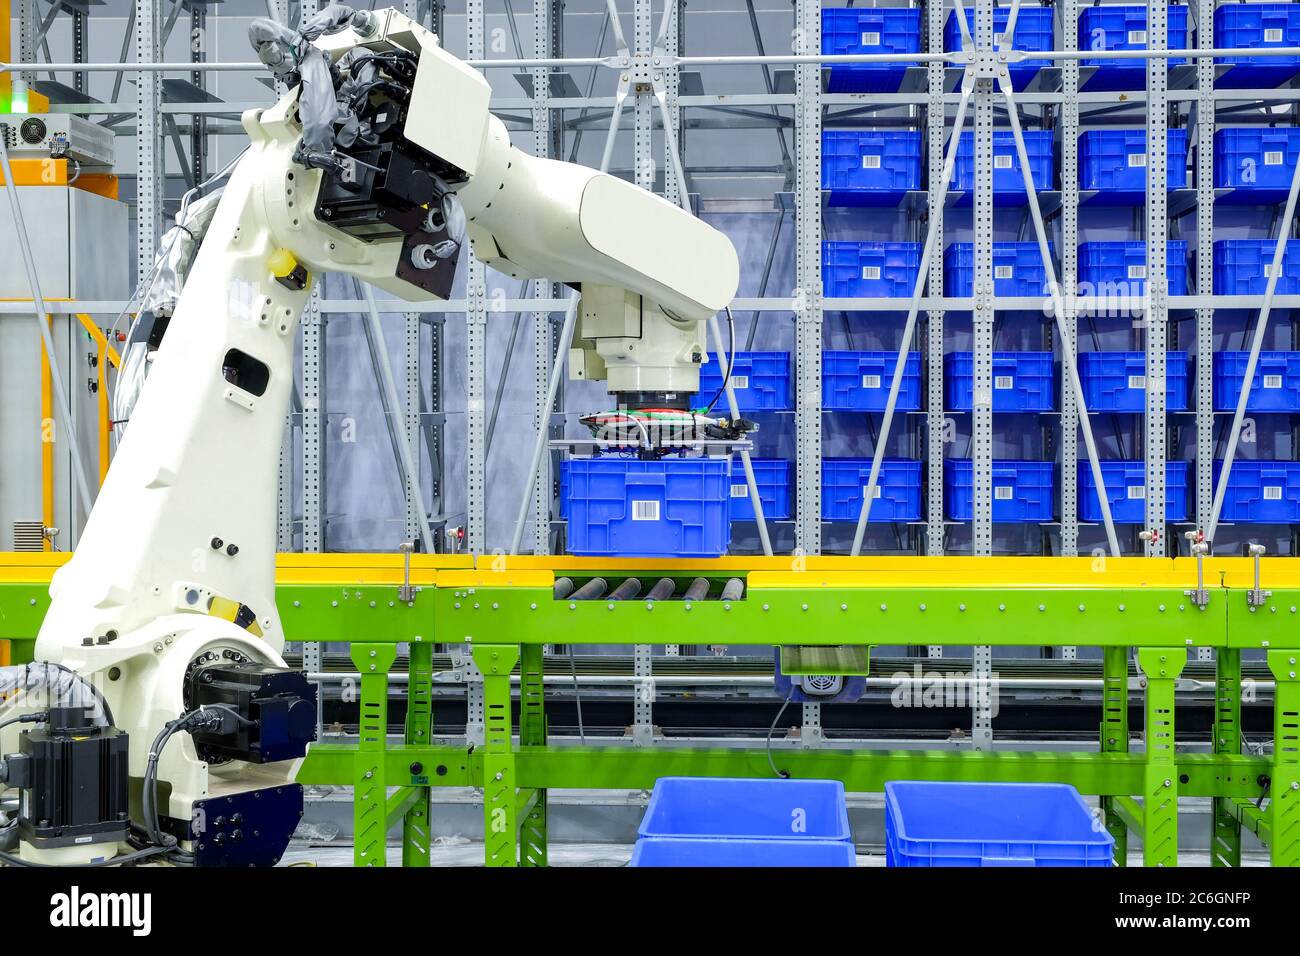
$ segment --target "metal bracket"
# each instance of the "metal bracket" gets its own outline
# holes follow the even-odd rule
[[[399,600],[408,604],[413,603],[419,589],[412,586],[410,581],[411,557],[415,547],[415,541],[403,541],[398,548],[399,552],[403,554],[403,584],[399,587],[398,594]]]
[[[1263,606],[1271,596],[1272,592],[1261,589],[1260,559],[1266,550],[1263,545],[1251,543],[1247,549],[1248,555],[1253,558],[1254,574],[1254,587],[1247,592],[1247,605],[1253,608]]]
[[[1199,609],[1203,610],[1209,605],[1209,593],[1204,584],[1204,577],[1203,560],[1209,549],[1209,544],[1206,540],[1203,531],[1199,530],[1185,532],[1185,538],[1189,541],[1191,552],[1197,559],[1197,587],[1193,590],[1185,590],[1184,595],[1190,599]]]

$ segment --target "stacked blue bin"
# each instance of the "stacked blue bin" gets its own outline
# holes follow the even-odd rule
[[[790,356],[788,352],[768,351],[740,351],[732,359],[730,381],[740,412],[758,412],[792,410],[790,379]],[[714,355],[713,360],[700,367],[700,389],[696,401],[697,405],[707,403],[723,388],[725,366],[721,357]]]
[[[1051,52],[1054,47],[1054,12],[1052,7],[1020,5],[1010,48],[1030,52]],[[1009,71],[1015,91],[1022,91],[1028,87],[1042,69],[1053,65],[1050,59],[1031,58],[1009,64]],[[963,47],[961,28],[954,9],[944,24],[944,51],[960,51]],[[993,29],[996,49],[1004,48],[1002,42],[1010,16],[1010,6],[1005,5],[994,8]],[[973,42],[975,26],[973,6],[966,5],[966,23]]]
[[[1054,465],[1050,462],[995,459],[992,463],[992,482],[993,486],[992,521],[996,523],[1035,523],[1050,522],[1054,516]],[[947,514],[952,521],[971,522],[974,517],[973,501],[974,489],[973,462],[969,459],[946,458],[944,462],[944,489]]]
[[[1214,137],[1214,187],[1232,191],[1217,198],[1222,204],[1263,205],[1284,202],[1288,194],[1296,164],[1300,159],[1300,128],[1290,127],[1266,128],[1219,128]]]
[[[1290,414],[1300,413],[1300,351],[1260,351],[1245,409],[1253,413],[1268,412]],[[1234,411],[1239,401],[1250,354],[1244,351],[1218,351],[1213,356],[1213,390],[1214,406],[1217,411]]]
[[[764,515],[765,520],[784,520],[790,518],[790,486],[791,462],[784,459],[751,458],[751,464]],[[742,461],[738,455],[733,460],[730,493],[730,517],[732,521],[752,521],[756,518]]]
[[[908,191],[921,189],[921,165],[922,139],[920,131],[872,130],[825,130],[822,135],[822,163],[821,184],[831,206],[896,207]]]
[[[823,294],[827,297],[862,298],[908,298],[912,295],[919,271],[921,244],[913,242],[876,242],[824,241],[822,249],[823,267]]]
[[[1282,461],[1248,460],[1237,458],[1232,464],[1220,514],[1221,521],[1248,524],[1285,524],[1300,523],[1300,462]],[[1222,470],[1222,461],[1216,460],[1213,467],[1213,480],[1217,490]]]
[[[1054,361],[1052,352],[994,352],[992,358],[993,391],[991,397],[992,411],[1030,413],[1054,411],[1056,395]],[[974,405],[974,369],[973,352],[956,352],[945,356],[945,378],[947,408],[953,411],[971,411]]]
[[[993,131],[993,162],[992,185],[996,206],[1013,206],[1026,205],[1028,200],[1013,131],[997,129]],[[1023,130],[1023,136],[1033,184],[1037,193],[1053,188],[1053,132],[1041,130]],[[966,194],[975,188],[974,133],[967,131],[962,134],[958,145],[950,189],[955,192]],[[954,204],[958,206],[971,205],[971,195],[961,195]]]
[[[1039,297],[1049,295],[1047,271],[1037,242],[1000,242],[994,242],[992,247],[994,294],[1000,297]],[[945,251],[943,265],[944,295],[950,297],[970,297],[973,293],[975,264],[973,243],[951,243]],[[1049,245],[1049,255],[1054,255],[1054,248]]]
[[[920,520],[922,491],[921,462],[913,459],[883,458],[868,520],[872,522],[907,522]],[[828,522],[857,522],[869,481],[872,458],[824,458],[822,468],[822,519]]]
[[[635,867],[816,866],[855,867],[856,855],[849,824],[844,788],[840,781],[771,779],[663,777],[656,781],[629,865]]]
[[[1085,131],[1079,138],[1079,185],[1081,190],[1096,191],[1087,201],[1090,205],[1141,205],[1145,204],[1147,173],[1147,139],[1145,129],[1106,129]],[[1187,156],[1187,130],[1170,128],[1167,133],[1167,190],[1184,189],[1188,183]]]
[[[829,350],[823,352],[822,405],[826,410],[877,412],[885,411],[889,391],[897,365],[897,351],[857,351]],[[896,411],[915,411],[921,408],[921,359],[919,353],[909,352],[904,364],[904,371],[895,407]]]
[[[1148,18],[1146,4],[1111,4],[1084,7],[1078,19],[1078,49],[1083,50],[1144,50],[1148,48]],[[1138,59],[1097,58],[1082,60],[1085,78],[1081,88],[1087,91],[1145,90],[1146,61]],[[1170,5],[1167,10],[1167,49],[1186,49],[1188,45],[1188,9],[1186,5]],[[1170,67],[1186,64],[1186,59],[1175,57],[1167,60]]]
[[[1113,297],[1142,296],[1146,289],[1147,265],[1146,243],[1139,241],[1100,241],[1079,244],[1078,251],[1079,294],[1083,296]],[[1186,295],[1188,288],[1187,241],[1168,241],[1166,249],[1166,263],[1169,295]]]
[[[1214,45],[1221,49],[1300,48],[1300,4],[1292,2],[1276,3],[1225,3],[1216,7],[1214,14]],[[1215,62],[1232,67],[1215,81],[1218,88],[1272,88],[1287,82],[1300,72],[1300,56],[1293,55],[1246,55],[1217,57]]]
[[[1266,291],[1273,260],[1277,250],[1277,240],[1236,239],[1216,241],[1213,245],[1213,292],[1218,295],[1243,295],[1262,296]],[[1286,241],[1280,271],[1275,286],[1275,295],[1300,295],[1300,239]]]
[[[1117,524],[1143,524],[1146,520],[1146,463],[1140,460],[1104,460],[1099,462],[1113,522]],[[1188,516],[1188,461],[1166,461],[1166,520],[1171,522],[1184,521]],[[1089,461],[1081,460],[1078,464],[1078,515],[1081,520],[1089,522],[1104,521],[1097,487]]]
[[[1078,369],[1087,407],[1092,412],[1129,413],[1144,413],[1146,409],[1146,359],[1144,351],[1095,351],[1079,353],[1077,357]],[[1166,355],[1166,411],[1184,411],[1188,409],[1189,355],[1182,351],[1168,351]]]
[[[921,12],[919,8],[827,8],[822,11],[822,53],[828,55],[895,54],[920,52]],[[829,92],[897,92],[908,67],[919,64],[903,62],[879,62],[855,64],[832,64],[829,69]]]

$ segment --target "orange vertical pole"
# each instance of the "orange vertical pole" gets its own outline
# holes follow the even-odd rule
[[[54,473],[55,429],[52,377],[50,373],[50,362],[53,358],[48,355],[42,338],[41,347],[41,415],[40,428],[42,475],[42,514],[45,527],[55,527]],[[52,551],[52,542],[47,536],[43,543],[43,550]],[[46,321],[52,323],[52,316],[46,316]]]

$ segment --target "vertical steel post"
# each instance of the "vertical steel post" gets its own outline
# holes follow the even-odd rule
[[[421,340],[422,318],[419,312],[405,312],[403,316],[403,380],[402,409],[392,409],[394,419],[401,413],[404,433],[411,449],[411,462],[407,464],[408,475],[404,490],[404,540],[419,540],[423,528],[429,528],[434,542],[438,541],[439,527],[431,525],[424,502],[421,461],[422,430],[421,426],[422,378],[422,357]],[[420,3],[416,0],[402,0],[401,12],[419,22],[421,16]],[[381,334],[379,346],[385,347]],[[430,549],[438,550],[435,543]]]
[[[160,164],[161,150],[160,122],[161,108],[161,74],[154,72],[141,72],[136,79],[136,174],[137,282],[143,281],[151,269],[157,254],[157,245],[163,198],[162,189],[164,170]],[[158,13],[159,0],[135,0],[135,58],[137,62],[147,63],[160,61]]]
[[[1240,754],[1242,748],[1241,703],[1241,649],[1224,647],[1218,649],[1216,664],[1214,724],[1212,745],[1214,754]],[[1240,867],[1241,853],[1241,825],[1239,817],[1233,810],[1233,798],[1216,797],[1213,801],[1211,843],[1210,847],[1211,865],[1217,867]]]
[[[555,409],[548,401],[548,387],[554,350],[551,315],[549,311],[535,311],[533,315],[534,337],[533,363],[534,379],[534,423],[539,432],[550,433]],[[549,157],[556,155],[555,136],[552,129],[550,101],[550,68],[531,69],[533,89],[532,120],[534,156]],[[550,527],[553,492],[552,466],[554,457],[547,451],[541,460],[532,491],[532,511],[534,523],[533,553],[539,555],[550,552]],[[563,10],[553,0],[534,0],[533,55],[541,60],[559,52],[553,49],[553,40],[557,35]],[[533,284],[533,296],[538,299],[552,298],[556,288],[553,282],[537,280]]]
[[[1147,223],[1146,248],[1147,252],[1145,328],[1145,399],[1146,527],[1161,532],[1143,540],[1147,557],[1164,557],[1166,550],[1166,482],[1167,442],[1166,393],[1168,300],[1167,262],[1168,104],[1168,71],[1166,59],[1153,57],[1146,60],[1147,112],[1146,132],[1147,140]],[[1151,0],[1147,6],[1147,39],[1149,50],[1168,50],[1168,0]],[[1209,255],[1202,254],[1202,272]]]
[[[515,770],[515,757],[512,742],[511,673],[520,656],[520,645],[475,645],[472,650],[474,661],[483,675],[486,715],[486,731],[483,749],[483,779],[485,826],[485,865],[493,867],[518,865],[518,813]]]
[[[358,741],[354,765],[354,866],[381,867],[386,865],[387,795],[385,751],[387,742],[388,673],[396,657],[396,644],[374,644],[361,642],[350,644],[351,657],[360,674],[360,709]]]
[[[1100,752],[1105,753],[1127,753],[1129,749],[1128,690],[1128,665],[1129,649],[1125,647],[1104,647],[1103,665],[1102,720],[1100,730]],[[1117,811],[1115,797],[1103,796],[1100,801],[1105,825],[1115,840],[1114,861],[1117,866],[1127,866],[1128,827]]]
[[[926,452],[927,460],[926,555],[937,556],[944,554],[943,463],[946,427],[943,374],[945,313],[940,309],[929,309],[927,313],[927,371]],[[928,197],[929,228],[937,230],[938,240],[932,245],[928,282],[931,289],[942,289],[944,197],[937,187],[942,182],[946,119],[944,101],[944,83],[947,64],[938,60],[927,64],[927,90],[926,119],[929,192]],[[945,10],[942,3],[935,2],[926,5],[927,52],[942,52]]]
[[[1216,116],[1214,93],[1215,68],[1213,56],[1196,57],[1197,92],[1196,113],[1197,121],[1196,162],[1197,209],[1196,214],[1198,259],[1202,262],[1209,260],[1198,251],[1212,249],[1214,237],[1214,139]],[[1204,528],[1209,524],[1213,507],[1214,409],[1212,361],[1196,361],[1194,407],[1196,425],[1195,514],[1199,527]],[[1195,330],[1198,357],[1214,354],[1214,308],[1197,308]],[[1200,50],[1212,50],[1214,44],[1213,25],[1215,0],[1199,0],[1197,8],[1197,45]],[[1212,269],[1197,267],[1197,294],[1204,302],[1213,292]]]
[[[1079,60],[1062,61],[1061,151],[1061,290],[1065,307],[1059,346],[1062,351],[1077,352],[1077,249],[1079,238],[1078,140],[1079,130]],[[1075,393],[1067,376],[1061,376],[1061,460],[1060,483],[1061,556],[1073,557],[1078,555],[1078,432]],[[1071,51],[1077,48],[1078,0],[1061,0],[1061,48]]]
[[[485,512],[486,508],[486,452],[485,445],[487,304],[485,266],[475,259],[472,248],[467,243],[463,250],[467,258],[466,284],[467,354],[466,376],[467,384],[466,438],[467,442],[467,478],[465,532],[467,550],[476,556],[486,550]],[[485,54],[484,0],[466,0],[467,57],[480,60]]]
[[[1179,777],[1175,754],[1175,681],[1185,667],[1187,659],[1187,648],[1139,648],[1137,652],[1139,665],[1146,681],[1144,719],[1145,756],[1144,787],[1142,796],[1143,852],[1145,866],[1177,866],[1178,800]]]

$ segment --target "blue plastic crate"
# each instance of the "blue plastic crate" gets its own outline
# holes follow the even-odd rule
[[[1018,13],[1011,48],[1031,52],[1053,51],[1054,47],[1054,21],[1052,8],[1022,5]],[[1009,70],[1015,91],[1023,91],[1043,67],[1052,66],[1051,60],[1034,58],[1010,64]],[[944,51],[958,51],[963,48],[960,26],[954,9],[945,21],[944,36]],[[1008,4],[994,8],[993,25],[996,49],[1004,48],[1003,39],[1011,10]],[[966,5],[966,22],[973,41],[975,28],[973,5]]]
[[[574,555],[660,557],[717,557],[726,553],[730,542],[730,462],[725,458],[686,458],[651,461],[610,457],[569,459],[561,463],[562,509],[568,523],[568,551]]]
[[[1106,241],[1083,243],[1078,248],[1079,295],[1106,298],[1144,295],[1146,285],[1146,243],[1139,241]],[[1166,256],[1166,268],[1170,295],[1186,295],[1188,288],[1187,243],[1181,240],[1172,240],[1167,243]]]
[[[829,195],[829,204],[837,206],[896,206],[907,191],[920,189],[922,181],[921,166],[922,141],[920,131],[825,130],[822,135],[822,163],[821,186]]]
[[[914,53],[920,51],[921,11],[917,8],[827,8],[822,11],[822,53],[828,55],[895,53]],[[916,64],[901,63],[832,64],[829,69],[829,92],[897,92],[908,67]]]
[[[870,242],[824,241],[822,247],[824,296],[852,298],[884,297],[911,298],[919,270],[921,244],[909,242]]]
[[[1083,50],[1143,50],[1148,48],[1148,18],[1146,4],[1086,6],[1078,17],[1078,49]],[[1095,67],[1096,71],[1084,84],[1083,89],[1092,91],[1145,89],[1146,66],[1143,60],[1099,58],[1081,60],[1082,67]],[[1186,49],[1188,45],[1188,9],[1186,5],[1169,5],[1167,15],[1167,49]],[[1186,58],[1177,57],[1167,60],[1169,67],[1187,63]]]
[[[1144,413],[1146,409],[1145,353],[1137,351],[1098,351],[1078,353],[1078,370],[1089,412],[1117,412]],[[1185,351],[1166,352],[1166,410],[1171,411],[1185,411],[1188,407],[1189,356]]]
[[[1268,276],[1277,247],[1276,239],[1217,240],[1213,245],[1213,293],[1223,295],[1263,295],[1266,291]],[[1300,240],[1287,240],[1283,256],[1281,272],[1275,285],[1275,295],[1300,295]]]
[[[1052,462],[1005,460],[992,461],[993,485],[992,522],[1031,523],[1052,521],[1054,514],[1054,466]],[[966,522],[973,520],[973,462],[969,459],[946,458],[944,462],[945,500],[948,517],[953,521]]]
[[[731,382],[740,412],[787,410],[792,408],[790,384],[790,355],[786,352],[768,351],[736,352],[732,363]],[[716,353],[712,353],[710,361],[700,367],[700,390],[696,402],[708,402],[723,385],[724,363]],[[719,400],[720,406],[726,408],[725,398]]]
[[[1220,517],[1223,521],[1241,523],[1274,524],[1287,524],[1300,523],[1300,462],[1238,459],[1233,462],[1224,497]],[[1215,460],[1213,468],[1213,479],[1216,489],[1221,475],[1223,461]]]
[[[1141,205],[1145,203],[1147,172],[1147,139],[1145,129],[1101,129],[1087,131],[1079,136],[1079,185],[1082,190],[1096,190],[1100,193],[1087,201],[1093,205]],[[1170,128],[1167,133],[1167,190],[1180,189],[1187,187],[1187,130]]]
[[[993,375],[992,410],[996,412],[1039,412],[1054,410],[1056,401],[1054,358],[1052,352],[994,352],[992,357]],[[973,352],[955,352],[945,356],[945,387],[947,409],[955,411],[970,411],[973,407]]]
[[[881,463],[876,489],[869,517],[869,522],[904,522],[921,520],[922,462],[912,459],[884,458]],[[822,519],[829,522],[857,522],[867,488],[872,462],[871,458],[824,458],[822,470]]]
[[[638,829],[638,838],[730,839],[809,842],[830,841],[851,843],[852,838],[843,783],[837,780],[746,778],[662,777],[656,781],[647,809]]]
[[[1214,14],[1214,45],[1221,49],[1259,49],[1300,46],[1300,3],[1224,3],[1216,8]],[[1300,57],[1292,55],[1281,56],[1245,55],[1218,57],[1215,63],[1228,64],[1233,67],[1215,81],[1218,88],[1271,88],[1286,82],[1300,72]]]
[[[1055,866],[1112,867],[1115,838],[1103,827],[1096,824],[1093,813],[1073,787],[1065,784],[1043,784],[894,781],[885,783],[887,867],[988,866],[1044,867]]]
[[[765,520],[781,520],[790,518],[790,484],[791,464],[788,460],[751,458],[751,463],[763,508]],[[738,455],[733,461],[730,491],[730,518],[734,521],[755,521],[755,516],[742,461]]]
[[[853,351],[833,350],[823,352],[822,391],[822,405],[824,409],[838,411],[883,411],[886,407],[889,390],[897,365],[897,351]],[[910,350],[904,364],[904,372],[896,403],[896,411],[915,411],[921,408],[921,358],[919,353]]]
[[[992,251],[995,295],[1031,297],[1049,295],[1047,274],[1037,242],[994,242]],[[971,296],[974,282],[974,245],[970,243],[951,243],[945,251],[943,263],[944,295],[950,297]],[[1054,255],[1054,248],[1049,245],[1049,254]]]
[[[1260,351],[1247,402],[1247,412],[1276,412],[1285,413],[1300,412],[1300,351]],[[1250,353],[1243,351],[1216,351],[1213,358],[1213,393],[1215,409],[1219,411],[1235,411],[1240,396]]]
[[[1296,164],[1300,159],[1300,128],[1292,127],[1266,128],[1219,128],[1214,137],[1214,184],[1216,188],[1234,190],[1217,201],[1227,204],[1275,203],[1286,199]]]
[[[1022,173],[1012,131],[1008,130],[993,130],[993,191],[997,199],[996,205],[1006,206],[1025,205],[1027,201]],[[1036,191],[1050,190],[1053,185],[1053,132],[1040,130],[1024,130],[1023,135]],[[955,159],[953,178],[949,187],[956,192],[969,192],[975,188],[975,172],[973,132],[962,133]],[[963,196],[955,205],[970,205],[970,196]]]
[[[1146,479],[1145,462],[1140,460],[1104,460],[1100,463],[1113,523],[1122,524],[1143,524],[1146,520]],[[1185,521],[1188,516],[1188,461],[1166,461],[1166,521]],[[1103,517],[1098,492],[1089,461],[1081,460],[1078,464],[1078,518],[1088,522],[1103,522]]]
[[[856,867],[856,850],[852,843],[816,840],[799,841],[730,839],[722,840],[642,838],[635,843],[628,867]]]

